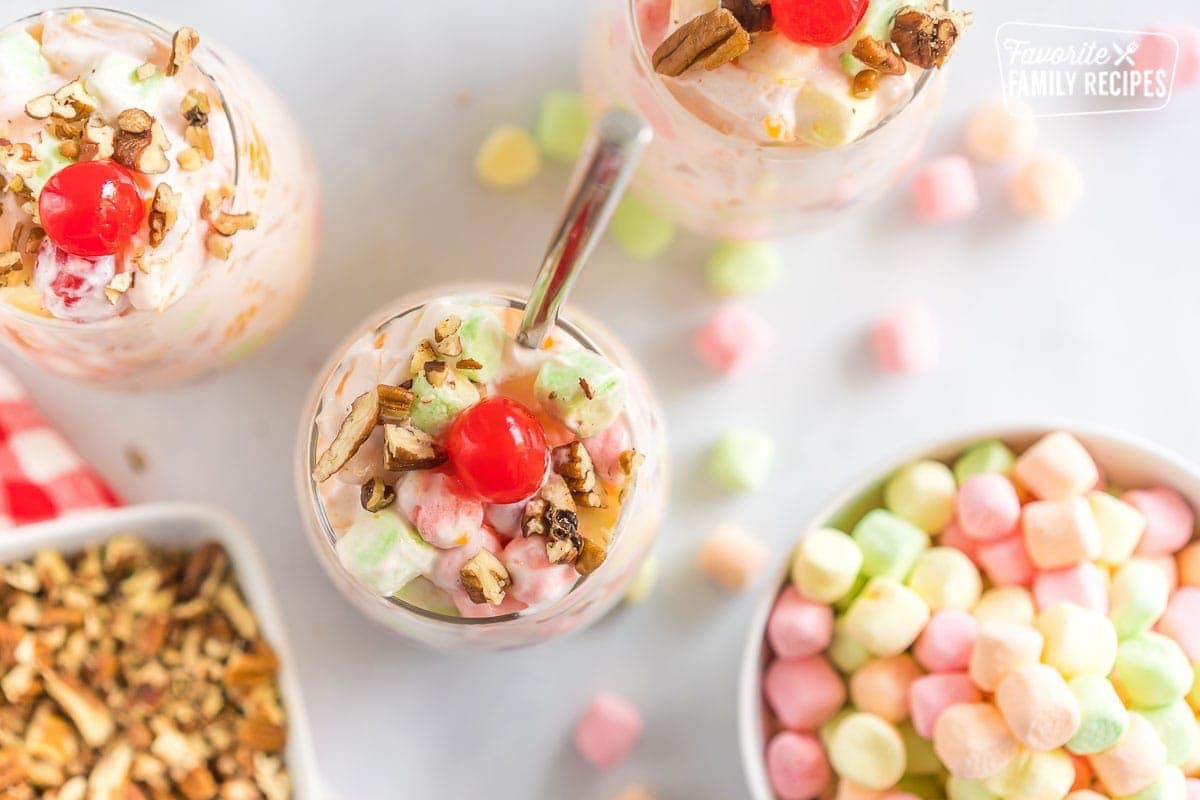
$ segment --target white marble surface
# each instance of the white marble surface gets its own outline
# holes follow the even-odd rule
[[[501,655],[445,656],[414,650],[358,616],[326,582],[303,539],[291,484],[292,445],[301,399],[326,350],[383,299],[436,278],[524,280],[532,275],[554,220],[567,171],[549,167],[531,188],[504,197],[477,188],[468,169],[474,148],[489,127],[503,121],[531,122],[543,91],[572,86],[585,7],[577,0],[412,3],[296,0],[141,0],[130,7],[187,23],[239,50],[281,88],[311,132],[323,169],[326,220],[317,291],[284,336],[250,363],[197,387],[126,398],[79,388],[16,366],[48,413],[131,500],[191,499],[227,508],[250,524],[265,551],[297,651],[324,772],[341,798],[607,798],[630,782],[644,782],[663,798],[744,797],[735,743],[734,687],[737,659],[752,598],[726,599],[689,574],[689,561],[705,530],[727,517],[755,526],[781,553],[822,500],[882,457],[927,438],[973,426],[1066,417],[1128,429],[1200,458],[1200,326],[1196,325],[1200,275],[1195,257],[1200,93],[1181,94],[1160,114],[1058,121],[1043,126],[1044,143],[1073,153],[1088,178],[1087,202],[1066,225],[1023,225],[1005,210],[995,174],[985,175],[986,209],[975,222],[945,230],[914,230],[896,194],[833,229],[786,245],[787,273],[778,291],[750,301],[779,327],[782,341],[769,369],[732,384],[715,383],[687,353],[687,337],[712,305],[700,275],[706,244],[687,236],[659,263],[636,263],[606,245],[577,289],[578,301],[625,335],[655,376],[669,414],[677,479],[661,544],[665,576],[654,599],[565,642]],[[955,63],[949,100],[931,150],[953,149],[967,108],[999,91],[992,33],[1008,19],[1123,28],[1198,15],[1193,0],[1014,0],[977,2],[977,26]],[[908,298],[928,301],[945,324],[945,363],[934,376],[899,381],[876,375],[865,355],[863,333],[872,316]],[[604,775],[584,766],[567,744],[570,724],[590,693],[603,687],[626,694],[646,712],[647,735],[628,763]],[[704,449],[724,423],[762,422],[780,438],[779,468],[763,493],[733,500],[712,493],[700,470]],[[145,452],[150,468],[134,475],[123,454],[131,444]],[[13,17],[39,6],[28,0],[0,0],[0,16]]]

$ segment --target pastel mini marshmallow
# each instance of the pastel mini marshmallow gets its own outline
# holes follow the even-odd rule
[[[1173,555],[1189,543],[1194,533],[1195,521],[1194,513],[1185,499],[1175,490],[1161,486],[1152,488],[1128,491],[1121,498],[1142,513],[1146,521],[1146,527],[1136,549],[1137,556],[1156,556]]]
[[[1121,800],[1185,800],[1187,792],[1186,779],[1183,772],[1177,766],[1169,765],[1163,769],[1156,781],[1148,787],[1137,793],[1130,798]]]
[[[1027,664],[1010,672],[1000,681],[995,694],[995,703],[1014,737],[1025,746],[1038,751],[1056,750],[1066,744],[1078,730],[1081,720],[1080,709],[1066,682],[1057,670],[1044,664]],[[1063,794],[1070,786],[1072,781],[1067,781]]]
[[[959,610],[944,610],[934,613],[913,647],[913,654],[919,664],[928,672],[939,673],[963,672],[967,669],[971,653],[979,634],[979,622],[972,614]]]
[[[1178,587],[1178,570],[1176,559],[1170,555],[1164,555],[1162,556],[1135,556],[1135,560],[1143,561],[1160,571],[1167,583],[1168,588],[1170,592],[1174,592]]]
[[[1071,789],[1077,791],[1093,785],[1094,781],[1094,774],[1086,758],[1085,757],[1068,753],[1072,760],[1075,770],[1075,779]]]
[[[758,536],[736,524],[724,524],[715,529],[702,544],[696,555],[695,564],[697,569],[716,584],[726,590],[734,593],[743,591],[757,579],[769,559],[770,553],[766,543]]]
[[[914,681],[921,677],[923,673],[912,657],[906,654],[873,660],[860,667],[849,679],[850,700],[856,709],[875,715],[894,724],[904,722],[909,716],[909,690]]]
[[[595,767],[610,768],[622,762],[632,749],[643,730],[643,721],[637,709],[625,699],[612,693],[599,693],[592,699],[574,728],[573,741],[578,752]]]
[[[1083,495],[1096,486],[1100,477],[1097,465],[1082,444],[1070,434],[1059,430],[1046,435],[1018,457],[1013,468],[1015,477],[1040,500],[1060,500]]]
[[[1079,675],[1069,681],[1068,686],[1080,709],[1080,724],[1066,746],[1070,752],[1084,756],[1104,752],[1114,745],[1124,734],[1129,722],[1129,715],[1111,682],[1104,675]]]
[[[871,790],[884,791],[894,786],[904,774],[906,763],[906,753],[902,737],[894,726],[878,716],[863,712],[853,712],[841,721],[833,733],[829,749],[829,757],[834,770],[840,777]]]
[[[870,333],[870,345],[876,363],[883,371],[894,374],[917,374],[930,372],[937,367],[941,357],[941,338],[938,324],[930,309],[920,305],[910,305],[891,312],[874,323]]]
[[[978,687],[987,692],[994,692],[1007,674],[1022,667],[1039,662],[1044,644],[1043,636],[1031,626],[1003,621],[989,621],[981,625],[978,639],[973,649],[969,663],[968,672]]]
[[[767,623],[767,639],[777,657],[788,659],[799,659],[815,655],[825,650],[832,640],[834,620],[833,611],[829,606],[806,599],[794,587],[788,586],[778,596]]]
[[[946,547],[933,547],[919,556],[907,580],[907,585],[921,597],[932,611],[951,610],[969,611],[976,605],[982,593],[982,581],[979,571],[970,558],[957,549]]]
[[[993,439],[977,442],[966,449],[954,462],[952,470],[960,486],[975,475],[995,473],[1009,477],[1017,457],[1003,441]]]
[[[1034,600],[1031,593],[1022,586],[999,586],[986,590],[972,613],[981,624],[996,620],[1025,625],[1032,625],[1036,615]]]
[[[951,776],[946,779],[945,790],[948,800],[999,800],[998,796],[989,790],[984,780],[969,780]]]
[[[910,686],[908,694],[910,719],[917,734],[927,739],[933,739],[937,721],[943,712],[955,704],[980,702],[982,695],[969,676],[965,672],[924,675],[914,680]]]
[[[839,779],[837,783],[837,789],[833,796],[833,800],[881,800],[883,793],[866,787],[861,786],[849,780],[843,779]]]
[[[1150,786],[1156,781],[1166,765],[1166,750],[1150,723],[1141,714],[1133,713],[1129,718],[1127,729],[1115,745],[1102,752],[1089,756],[1089,761],[1098,779],[1111,797],[1124,797],[1132,795]]]
[[[978,546],[980,542],[966,535],[956,521],[951,521],[936,539],[938,545],[946,547],[952,547],[961,551],[975,561]]]
[[[1041,151],[1030,156],[1011,178],[1008,185],[1008,197],[1013,208],[1022,215],[1049,221],[1060,221],[1071,215],[1084,196],[1084,181],[1080,169],[1070,157],[1062,153],[1050,151]]]
[[[486,549],[494,555],[500,554],[504,548],[497,536],[490,530],[485,527],[480,529],[469,542],[456,548],[436,551],[431,570],[427,576],[434,585],[446,591],[452,591],[461,586],[460,575],[463,566],[482,549]]]
[[[1023,535],[1017,534],[999,540],[977,544],[974,550],[974,558],[992,584],[997,587],[1030,585],[1036,574],[1036,569],[1030,557]]]
[[[796,731],[812,732],[834,717],[846,700],[846,688],[841,678],[825,659],[819,656],[792,661],[777,659],[769,665],[763,679],[764,695],[770,708],[785,728]]]
[[[1031,107],[1019,101],[1008,99],[986,103],[977,108],[969,118],[965,135],[965,146],[969,155],[978,160],[988,162],[1014,161],[1031,152],[1036,142],[1037,125]]]
[[[950,468],[938,461],[926,459],[913,462],[901,468],[889,479],[884,488],[884,505],[890,510],[928,533],[939,533],[954,519],[957,484]]]
[[[1014,486],[1003,474],[985,473],[969,477],[959,488],[956,499],[956,517],[958,524],[969,537],[982,541],[995,541],[1016,533],[1021,513],[1021,503]]]
[[[1091,562],[1085,561],[1074,566],[1061,569],[1041,571],[1035,575],[1032,589],[1037,607],[1044,610],[1056,604],[1066,602],[1095,611],[1103,615],[1107,615],[1109,603],[1107,573]]]
[[[1070,792],[1064,800],[1108,800],[1110,799],[1095,791],[1088,789],[1080,789]]]
[[[1121,565],[1132,556],[1146,528],[1146,518],[1137,508],[1105,492],[1093,491],[1087,495],[1089,506],[1095,519],[1100,539],[1100,548],[1097,558],[1099,562],[1110,565]]]
[[[864,646],[846,632],[844,618],[840,618],[835,622],[833,638],[827,652],[830,661],[844,674],[851,674],[871,660],[872,656]]]
[[[1063,798],[1071,789],[1075,776],[1074,764],[1069,756],[1060,750],[1046,751],[1022,750],[1001,773],[987,781],[987,787],[999,797],[1009,800],[1038,800],[1042,798]]]
[[[1200,753],[1200,732],[1195,715],[1186,701],[1180,700],[1155,709],[1144,709],[1140,712],[1152,726],[1165,747],[1167,764],[1181,765],[1194,760]]]
[[[1125,639],[1136,636],[1152,627],[1167,609],[1171,588],[1167,576],[1155,565],[1144,559],[1134,559],[1119,568],[1113,576],[1109,591],[1110,605],[1109,616],[1120,639]]]
[[[1178,581],[1182,586],[1200,587],[1200,542],[1196,542],[1185,547],[1176,554],[1176,562]]]
[[[958,778],[979,780],[991,778],[1001,773],[1019,753],[1019,746],[996,707],[988,703],[957,703],[944,710],[937,719],[934,731],[935,750],[951,775]]]
[[[935,225],[959,221],[969,218],[979,209],[979,190],[973,167],[967,159],[960,155],[948,155],[933,160],[919,167],[915,173],[909,191],[910,206],[914,216],[921,223]]]
[[[768,353],[775,338],[774,331],[768,322],[755,312],[740,303],[728,302],[718,308],[697,332],[692,341],[693,350],[697,357],[721,375],[735,375],[745,372]]]
[[[1200,779],[1192,777],[1188,777],[1185,782],[1186,800],[1200,800]]]
[[[1038,569],[1049,570],[1073,566],[1083,561],[1094,559],[1099,553],[1099,533],[1087,502],[1081,496],[1063,500],[1043,501],[1032,502],[1023,507],[1021,523],[1022,535],[1031,560]]]
[[[479,499],[453,476],[428,470],[416,470],[403,473],[396,485],[396,505],[410,521],[424,539],[436,547],[446,549],[465,545],[475,537],[483,524],[483,507]]]
[[[929,608],[920,596],[899,582],[889,578],[873,578],[844,615],[847,633],[859,642],[868,652],[877,657],[888,657],[898,655],[908,649],[917,638],[930,618]]]
[[[1069,679],[1083,674],[1108,675],[1115,663],[1118,650],[1118,640],[1115,628],[1104,614],[1065,601],[1043,610],[1034,623],[1044,639],[1042,661]]]
[[[790,567],[790,576],[793,584],[803,596],[820,603],[833,603],[843,598],[853,587],[862,565],[863,555],[859,547],[849,535],[831,528],[822,528],[811,531],[802,537],[794,552]]]
[[[921,528],[891,511],[884,509],[876,509],[867,513],[854,527],[852,537],[862,552],[862,573],[868,577],[887,577],[902,581],[906,578],[919,557],[929,546],[929,535]]]
[[[766,748],[765,759],[768,779],[775,794],[781,800],[807,800],[821,795],[832,780],[832,772],[823,747],[813,736],[784,730],[772,737]]]
[[[1138,70],[1162,71],[1173,76],[1175,88],[1189,87],[1200,83],[1200,29],[1187,25],[1158,25],[1147,26],[1134,55],[1134,64]]]
[[[1168,602],[1166,609],[1157,624],[1157,630],[1175,641],[1191,661],[1200,661],[1200,588],[1184,586],[1175,591]]]
[[[1120,643],[1112,675],[1114,685],[1128,706],[1140,709],[1161,707],[1184,697],[1192,686],[1194,678],[1193,668],[1179,645],[1166,636],[1149,631]]]
[[[544,606],[554,603],[566,595],[580,577],[571,563],[555,564],[550,562],[546,550],[545,538],[538,536],[516,537],[507,544],[499,556],[509,574],[511,582],[507,593],[516,600],[531,606]]]

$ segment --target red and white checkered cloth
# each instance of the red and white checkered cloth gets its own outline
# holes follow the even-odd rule
[[[34,405],[23,387],[8,371],[0,366],[0,529],[38,522],[74,513],[113,507],[122,504],[111,489],[46,420]]]

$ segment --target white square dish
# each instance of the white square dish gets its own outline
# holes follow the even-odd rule
[[[262,560],[248,531],[238,522],[225,514],[200,505],[172,503],[143,505],[101,512],[83,514],[0,532],[0,564],[31,557],[39,550],[49,548],[72,552],[122,533],[133,534],[152,544],[173,547],[192,547],[207,541],[217,541],[224,547],[246,600],[257,616],[265,637],[280,658],[279,682],[288,715],[288,734],[285,762],[292,779],[294,800],[320,800],[320,793],[312,738],[290,647]]]

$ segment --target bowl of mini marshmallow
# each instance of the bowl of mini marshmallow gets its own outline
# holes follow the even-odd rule
[[[1200,796],[1200,684],[1200,551],[1193,509],[1200,506],[1200,467],[1157,445],[1126,434],[1072,425],[992,430],[923,447],[883,466],[828,504],[808,525],[754,613],[739,682],[739,737],[747,784],[754,800],[916,800],[1057,800],[1183,800]]]

